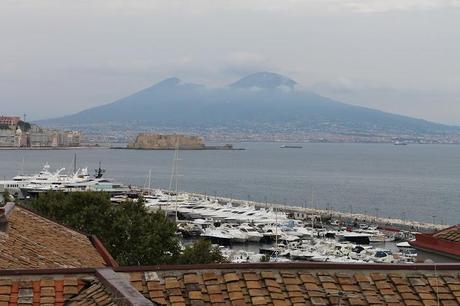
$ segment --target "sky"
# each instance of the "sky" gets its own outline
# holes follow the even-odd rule
[[[44,119],[74,113],[87,108],[108,103],[154,84],[168,77],[175,76],[187,82],[200,83],[212,87],[226,85],[250,73],[265,71],[280,73],[297,81],[301,90],[309,90],[348,103],[448,124],[460,124],[460,0],[190,0],[39,0],[1,0],[0,5],[0,114],[18,115],[27,114],[28,119]]]

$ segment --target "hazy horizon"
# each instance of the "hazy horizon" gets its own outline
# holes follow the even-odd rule
[[[254,72],[269,71],[282,74],[297,81],[302,88],[344,102],[441,123],[459,125],[460,64],[457,59],[460,49],[460,1],[408,0],[385,0],[240,1],[224,2],[205,0],[190,1],[120,0],[77,1],[59,0],[27,1],[4,1],[0,5],[0,28],[2,47],[0,51],[0,98],[3,114],[21,115],[25,112],[30,120],[44,119],[70,114],[92,107],[109,103],[175,75],[186,82],[222,86]]]

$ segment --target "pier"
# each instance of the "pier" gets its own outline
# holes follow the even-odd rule
[[[218,203],[225,204],[230,202],[236,205],[249,205],[258,208],[271,208],[278,211],[282,211],[290,215],[294,219],[306,219],[310,216],[318,216],[324,219],[338,220],[351,223],[355,221],[374,224],[383,229],[428,232],[440,230],[449,226],[450,225],[445,225],[422,222],[411,220],[407,220],[391,218],[379,217],[361,213],[353,213],[343,212],[327,209],[321,209],[295,206],[287,204],[265,203],[247,200],[243,200],[217,196],[216,197],[192,192],[186,192],[186,194],[193,196],[205,198],[205,197],[217,199]]]

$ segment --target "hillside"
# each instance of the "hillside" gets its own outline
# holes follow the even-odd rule
[[[262,72],[245,77],[226,87],[220,88],[210,88],[200,85],[186,83],[176,78],[169,78],[143,90],[105,105],[88,109],[73,115],[42,121],[46,125],[61,124],[120,123],[149,125],[154,127],[203,128],[221,127],[234,128],[245,128],[262,131],[275,128],[281,128],[285,131],[290,130],[347,132],[385,132],[408,133],[426,133],[430,134],[459,132],[460,128],[430,122],[362,107],[354,106],[335,101],[311,92],[296,89],[296,82],[284,76],[272,73]]]

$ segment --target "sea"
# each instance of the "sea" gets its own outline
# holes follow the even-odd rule
[[[415,145],[398,146],[390,144],[288,143],[244,142],[233,145],[246,150],[224,150],[180,151],[178,162],[178,187],[180,191],[195,192],[215,196],[288,205],[335,210],[344,212],[363,213],[371,215],[442,224],[460,224],[460,145]],[[54,170],[65,166],[67,172],[73,170],[74,158],[76,153],[78,167],[87,167],[92,171],[101,164],[106,171],[105,176],[128,185],[147,186],[149,174],[151,187],[168,189],[170,185],[175,151],[132,150],[101,148],[61,150],[0,150],[0,178],[8,179],[20,173],[31,174],[36,173],[48,162]],[[279,148],[283,145],[301,145],[302,148]]]

